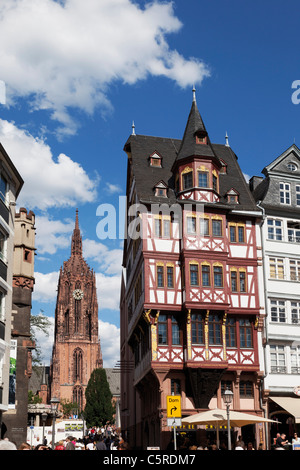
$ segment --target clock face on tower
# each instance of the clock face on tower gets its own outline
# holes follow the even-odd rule
[[[75,300],[81,300],[83,297],[83,291],[79,289],[75,289],[73,292],[73,296]]]

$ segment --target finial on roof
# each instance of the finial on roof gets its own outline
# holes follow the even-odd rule
[[[225,146],[229,147],[229,142],[227,133],[226,131],[225,140]]]
[[[133,120],[132,127],[132,135],[136,135],[135,132],[135,125]]]
[[[196,90],[194,85],[193,87],[193,91],[192,89],[193,93],[193,102],[196,102]]]

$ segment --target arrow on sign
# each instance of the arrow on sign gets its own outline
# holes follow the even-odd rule
[[[177,409],[177,408],[175,405],[172,409],[171,407],[170,414],[172,415],[173,410],[176,411]]]

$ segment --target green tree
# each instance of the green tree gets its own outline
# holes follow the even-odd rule
[[[107,379],[106,373],[105,369],[97,368],[92,373],[85,392],[86,404],[84,412],[84,416],[88,427],[93,426],[105,425],[107,423],[113,421],[114,408],[112,404],[112,396]]]
[[[78,415],[79,409],[78,404],[75,402],[70,402],[69,400],[65,399],[61,399],[60,403],[61,409],[62,407],[63,417],[65,418],[69,418],[72,414],[73,412],[77,412]]]
[[[33,366],[40,366],[42,363],[41,359],[42,353],[41,348],[37,340],[37,332],[39,331],[43,333],[47,336],[49,336],[49,330],[51,326],[50,320],[44,314],[43,310],[40,310],[39,315],[31,315],[30,320],[30,328],[31,340],[37,345],[33,351],[32,358],[32,362]]]
[[[42,398],[38,397],[40,396],[34,395],[33,394],[33,393],[30,389],[28,392],[28,403],[31,404],[35,404],[42,403]]]

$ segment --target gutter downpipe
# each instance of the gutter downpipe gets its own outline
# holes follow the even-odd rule
[[[267,272],[266,274],[265,253],[265,246],[263,232],[263,226],[266,219],[265,209],[260,205],[262,201],[258,201],[256,205],[262,212],[262,221],[260,222],[261,244],[262,248],[263,268],[263,273],[264,295],[265,310],[266,314],[264,320],[264,324],[266,344],[268,344],[268,320],[267,322],[268,314],[268,301],[266,279]],[[267,375],[266,347],[264,345],[263,349],[264,363],[264,372],[263,379],[265,379]],[[269,442],[268,423],[265,423],[266,447],[268,448],[265,450],[269,450]],[[262,390],[261,386],[260,395],[260,406],[264,413],[264,417],[266,418],[266,411],[262,403],[262,398],[261,394]]]

